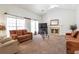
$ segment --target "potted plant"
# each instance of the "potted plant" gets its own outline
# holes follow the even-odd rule
[[[73,32],[77,29],[77,25],[75,24],[76,25],[71,25],[70,28],[72,31]]]

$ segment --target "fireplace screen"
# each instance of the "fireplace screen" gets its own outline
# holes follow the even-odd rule
[[[59,33],[59,29],[51,29],[51,33],[58,34]]]

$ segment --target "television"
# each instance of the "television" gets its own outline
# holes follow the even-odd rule
[[[47,28],[47,23],[39,23],[39,28]]]
[[[47,23],[39,23],[39,34],[46,34],[44,33],[48,34],[48,30]]]

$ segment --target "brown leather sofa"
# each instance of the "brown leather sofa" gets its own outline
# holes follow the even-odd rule
[[[23,29],[25,30],[10,30],[10,35],[13,39],[17,39],[20,43],[25,41],[33,39],[32,38],[32,32],[27,32],[27,30]]]
[[[77,31],[73,33],[66,33],[66,44],[67,52],[68,54],[72,54],[76,52],[77,51],[79,51],[79,31]]]

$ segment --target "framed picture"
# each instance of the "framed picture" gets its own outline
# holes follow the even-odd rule
[[[55,26],[59,25],[59,19],[53,19],[55,20],[50,20],[50,24],[51,26]]]

